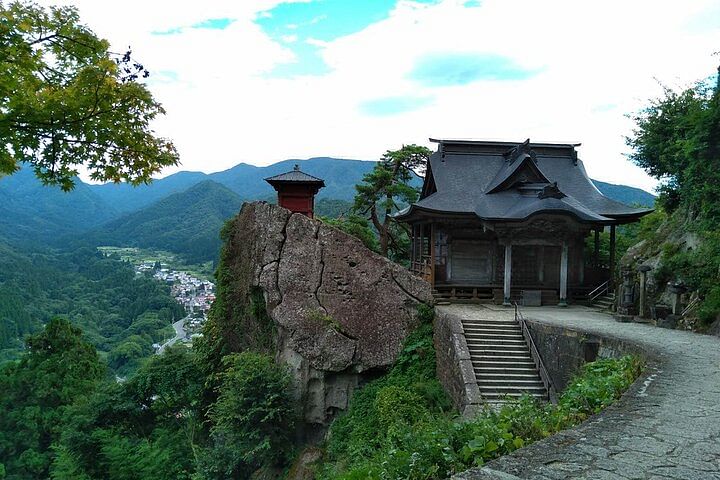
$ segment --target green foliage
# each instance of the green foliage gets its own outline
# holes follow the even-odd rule
[[[400,375],[393,369],[388,376],[372,382],[356,393],[347,414],[337,419],[332,426],[330,440],[327,446],[328,462],[321,467],[320,479],[441,479],[501,456],[580,422],[609,405],[625,391],[640,374],[641,362],[632,356],[619,359],[601,360],[585,365],[579,376],[573,380],[557,405],[539,404],[528,396],[507,404],[498,411],[486,410],[470,421],[453,418],[444,410],[433,411],[423,399],[397,381],[406,375]],[[402,353],[407,363],[408,351]]]
[[[314,211],[316,217],[323,217],[329,219],[333,219],[345,217],[349,215],[352,209],[353,203],[346,200],[338,199],[321,198],[317,201],[316,199]]]
[[[30,164],[43,183],[60,185],[64,191],[72,189],[78,166],[83,164],[94,180],[137,183],[145,183],[164,167],[178,164],[178,156],[174,147],[168,140],[156,137],[149,124],[165,112],[146,87],[137,81],[138,76],[147,76],[144,67],[131,59],[129,50],[125,55],[115,56],[108,51],[109,43],[99,38],[81,22],[74,7],[51,7],[46,9],[30,2],[0,3],[0,92],[0,174],[12,174],[21,162]]]
[[[347,217],[331,218],[319,217],[323,222],[359,239],[368,249],[377,252],[379,251],[379,245],[376,234],[367,219],[357,215],[351,215]]]
[[[7,364],[0,369],[0,391],[4,392],[0,398],[0,462],[4,463],[10,478],[47,478],[52,457],[51,444],[58,439],[67,420],[66,411],[74,403],[88,396],[103,376],[104,369],[93,346],[82,340],[82,332],[64,320],[54,319],[48,323],[43,331],[27,339],[27,351],[19,361]]]
[[[94,249],[80,249],[72,251],[40,251],[28,252],[0,244],[0,360],[15,357],[22,348],[22,337],[37,331],[54,316],[62,316],[83,329],[89,340],[103,353],[115,351],[111,359],[112,367],[125,374],[137,367],[138,361],[152,351],[151,344],[165,338],[172,320],[184,317],[184,310],[171,296],[168,288],[152,279],[136,276],[131,266],[115,259],[102,256]]]
[[[171,251],[179,254],[189,263],[202,263],[210,260],[216,261],[221,247],[221,242],[218,233],[226,221],[238,212],[242,204],[241,198],[226,187],[211,181],[203,181],[185,191],[170,195],[147,207],[112,221],[84,235],[82,240],[82,244],[122,246],[134,246]]]
[[[627,141],[633,152],[630,158],[651,175],[663,181],[660,200],[664,207],[671,212],[681,206],[716,226],[720,220],[720,200],[716,186],[720,178],[720,101],[720,89],[701,82],[679,93],[666,87],[664,97],[652,101],[650,105],[633,117],[637,127]]]
[[[392,218],[391,214],[400,210],[401,206],[411,204],[417,200],[419,190],[411,185],[416,175],[415,171],[423,169],[432,152],[425,147],[414,145],[405,145],[399,150],[387,151],[371,172],[363,176],[362,182],[355,186],[357,191],[353,207],[354,212],[369,219],[379,235],[379,251],[382,255],[389,256],[396,261],[401,261],[408,256],[409,243],[406,229]]]
[[[666,243],[662,245],[662,252],[660,268],[655,272],[655,280],[660,285],[664,285],[671,281],[682,281],[692,290],[697,291],[702,301],[698,310],[698,316],[705,325],[712,323],[720,312],[720,293],[718,285],[720,278],[720,230],[711,231],[707,230],[698,233],[700,240],[698,248],[686,250],[676,243]]]
[[[247,351],[236,355],[229,355],[224,358],[225,370],[221,377],[218,398],[210,410],[209,417],[213,424],[211,431],[212,450],[206,456],[202,469],[206,478],[247,478],[260,467],[281,464],[286,461],[292,446],[295,418],[294,404],[290,391],[290,375],[284,368],[277,365],[270,356]]]
[[[331,316],[325,313],[320,309],[316,309],[308,312],[306,316],[307,320],[327,326],[339,332],[342,332],[341,326],[338,321]]]

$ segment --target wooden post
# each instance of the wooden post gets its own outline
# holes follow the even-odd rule
[[[567,241],[563,241],[561,254],[560,271],[560,279],[559,306],[567,306],[567,292],[568,270],[568,246]]]
[[[411,254],[410,263],[410,268],[411,272],[414,272],[415,264],[415,224],[411,224],[411,230],[410,237],[411,245],[410,256]]]
[[[430,282],[433,287],[435,286],[435,224],[431,222],[430,229],[430,254],[431,278],[431,282]]]
[[[615,225],[611,225],[610,232],[610,236],[609,269],[610,276],[608,285],[611,290],[614,288],[615,268],[616,244],[616,229]]]
[[[544,283],[544,252],[545,250],[543,245],[541,245],[537,247],[538,249],[538,280],[541,285]]]
[[[504,277],[504,293],[503,306],[511,306],[511,280],[512,258],[512,244],[506,244],[505,247]]]
[[[584,237],[578,245],[579,249],[580,270],[579,268],[579,285],[585,285],[585,271],[586,261],[584,243]]]
[[[599,237],[600,231],[596,228],[594,232],[594,246],[593,263],[595,267],[600,267],[599,260],[600,239]]]

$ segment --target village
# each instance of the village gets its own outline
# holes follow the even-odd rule
[[[185,309],[187,316],[174,324],[176,334],[174,338],[162,345],[156,345],[156,349],[160,354],[164,348],[179,341],[186,343],[191,342],[194,337],[200,336],[202,327],[206,320],[209,309],[215,299],[215,283],[198,278],[184,271],[177,271],[157,261],[155,263],[149,262],[144,262],[135,267],[136,273],[140,275],[152,274],[153,278],[171,286],[171,294]]]

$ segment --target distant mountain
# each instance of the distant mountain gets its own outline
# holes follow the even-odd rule
[[[594,184],[605,196],[630,206],[638,206],[652,208],[654,205],[656,197],[652,194],[644,190],[637,188],[623,185],[619,185],[602,182],[597,180],[593,180]]]
[[[130,212],[148,205],[172,193],[180,192],[201,181],[211,180],[225,186],[245,200],[265,199],[275,197],[275,190],[263,180],[265,178],[292,170],[295,164],[299,164],[304,172],[324,179],[326,186],[318,193],[318,199],[352,200],[355,193],[353,186],[361,180],[364,174],[372,170],[376,162],[356,160],[344,160],[326,157],[318,157],[305,160],[294,159],[282,161],[268,166],[260,167],[243,163],[224,171],[208,174],[197,172],[180,172],[161,179],[154,180],[152,184],[136,187],[120,184],[91,185],[90,188],[105,201],[114,205],[122,212]]]
[[[196,184],[209,179],[208,175],[200,172],[190,172],[182,171],[162,179],[154,180],[151,184],[134,187],[125,183],[116,184],[110,183],[99,185],[88,185],[89,189],[95,194],[106,202],[114,205],[118,212],[123,213],[136,211],[157,201],[171,194],[181,192]]]
[[[68,241],[71,236],[92,239],[100,244],[151,246],[164,248],[196,258],[208,258],[208,252],[214,252],[219,244],[217,233],[222,222],[238,210],[242,200],[275,200],[275,191],[262,179],[291,170],[296,163],[306,172],[324,179],[327,186],[318,193],[317,215],[335,216],[348,211],[355,192],[354,186],[374,167],[376,162],[319,157],[306,160],[286,160],[264,167],[241,164],[227,170],[211,174],[196,172],[180,172],[139,187],[122,184],[88,185],[78,181],[74,191],[65,193],[56,188],[41,185],[30,170],[22,170],[16,174],[0,178],[0,237],[12,242],[58,244]],[[599,190],[609,197],[630,205],[653,206],[654,196],[640,189],[595,181]],[[202,247],[201,237],[210,242]]]
[[[125,215],[83,235],[84,241],[96,245],[134,246],[146,248],[155,248],[183,254],[190,263],[203,262],[216,259],[221,243],[219,237],[220,230],[224,222],[239,211],[242,201],[240,197],[222,185],[208,179],[192,186],[184,192],[172,194],[143,209]]]
[[[0,177],[0,236],[14,243],[47,243],[61,235],[87,230],[116,217],[118,212],[113,205],[94,193],[90,186],[77,180],[75,189],[70,192],[63,192],[58,187],[43,186],[30,169],[23,169],[12,175]]]

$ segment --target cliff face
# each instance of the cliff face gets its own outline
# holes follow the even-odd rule
[[[345,409],[353,391],[365,376],[373,377],[373,370],[384,369],[393,364],[408,333],[417,325],[416,310],[419,303],[433,303],[429,284],[411,275],[407,270],[368,250],[359,240],[323,223],[266,203],[257,202],[245,204],[226,232],[226,243],[223,259],[225,273],[219,278],[220,288],[225,290],[225,312],[233,312],[233,303],[247,308],[249,292],[261,290],[265,300],[267,314],[274,330],[272,345],[266,343],[267,336],[256,334],[267,330],[259,316],[245,315],[238,328],[225,328],[231,338],[228,345],[244,348],[274,349],[278,360],[289,365],[294,376],[297,394],[303,405],[305,422],[326,426],[336,411]]]

